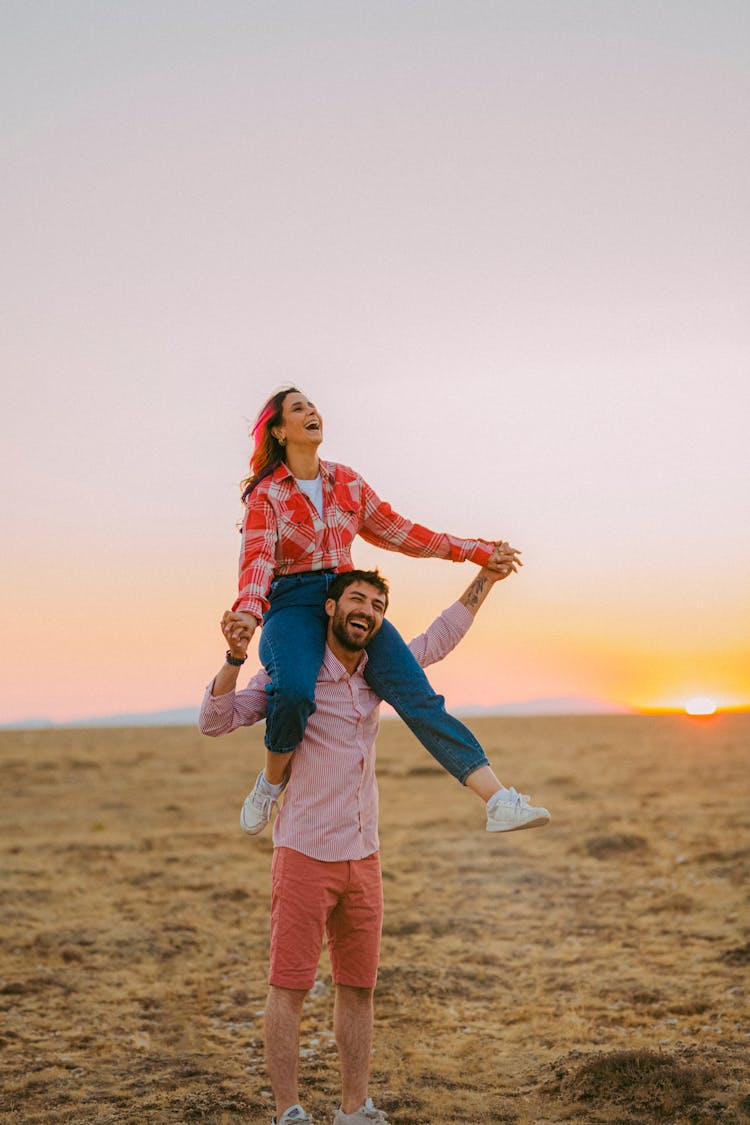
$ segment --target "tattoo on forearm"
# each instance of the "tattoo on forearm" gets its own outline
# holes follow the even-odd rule
[[[468,608],[476,605],[480,602],[487,580],[483,577],[477,577],[472,583],[466,592],[465,603]]]

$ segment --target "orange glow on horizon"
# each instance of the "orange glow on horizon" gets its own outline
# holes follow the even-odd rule
[[[113,585],[114,564],[65,582],[65,597],[34,568],[12,582],[33,594],[33,610],[5,615],[4,690],[0,724],[33,717],[64,721],[114,714],[159,711],[198,705],[205,686],[220,665],[226,648],[217,623],[234,593],[235,575],[214,558],[175,568],[156,551],[141,558],[128,559]],[[569,714],[577,704],[594,712],[685,713],[690,700],[710,697],[717,713],[750,711],[746,630],[735,641],[702,647],[668,631],[657,644],[652,636],[639,637],[618,615],[613,621],[603,600],[590,599],[591,605],[561,605],[541,593],[523,576],[498,585],[487,600],[465,640],[444,661],[429,668],[428,677],[452,709],[541,703]],[[414,560],[396,555],[383,560],[382,553],[364,543],[357,556],[358,565],[380,565],[392,582],[390,618],[407,639],[419,635],[439,611],[451,604],[473,578],[476,569],[424,564],[424,575]],[[43,687],[27,674],[41,638],[52,659]],[[258,663],[258,645],[254,638],[246,671],[247,679]]]

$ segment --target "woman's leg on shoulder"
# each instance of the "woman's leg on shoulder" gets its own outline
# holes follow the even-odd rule
[[[314,699],[317,679],[323,656],[327,618],[325,612],[325,597],[330,578],[323,574],[309,574],[279,579],[272,584],[269,609],[264,617],[259,648],[260,657],[271,679],[267,687],[266,748],[265,764],[243,806],[239,822],[245,832],[257,836],[269,824],[275,805],[287,778],[292,755],[303,737],[307,720],[315,709]]]
[[[266,722],[265,745],[271,753],[287,755],[295,750],[302,739],[308,718],[315,710],[314,698],[316,683],[323,657],[326,627],[325,600],[323,596],[318,604],[310,604],[309,597],[304,604],[295,604],[291,597],[277,607],[273,605],[263,622],[259,650],[260,658],[271,679],[267,689],[268,704]]]
[[[444,698],[435,692],[425,674],[396,629],[388,620],[384,620],[382,626],[367,648],[368,660],[365,670],[365,678],[374,691],[393,707],[432,756],[463,785],[477,770],[489,770],[495,782],[492,793],[502,787],[489,768],[489,761],[477,739],[465,725],[446,711]]]
[[[510,788],[504,787],[494,773],[482,748],[472,733],[457,719],[445,711],[443,697],[434,692],[427,678],[398,632],[387,620],[367,647],[368,659],[364,676],[375,692],[392,705],[425,747],[445,769],[485,801],[488,832],[503,832],[540,826],[548,823],[551,817],[545,808],[530,805],[527,797]]]

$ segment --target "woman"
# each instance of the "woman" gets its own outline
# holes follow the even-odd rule
[[[266,765],[243,809],[243,828],[254,835],[267,825],[291,756],[303,736],[307,720],[314,708],[315,686],[324,651],[326,623],[325,604],[328,587],[337,572],[352,569],[351,544],[357,533],[374,545],[416,557],[439,557],[457,561],[471,561],[509,575],[519,567],[518,552],[506,543],[459,539],[415,524],[394,512],[352,468],[319,459],[324,423],[312,402],[294,386],[276,392],[263,407],[252,431],[254,442],[250,475],[243,483],[245,504],[238,598],[221,622],[226,635],[238,629],[249,639],[262,621],[259,655],[271,679],[266,726]],[[397,711],[420,741],[446,770],[487,803],[487,828],[491,831],[506,831],[548,823],[548,811],[530,806],[526,797],[501,785],[478,741],[464,725],[448,713],[396,629],[386,620],[367,648],[365,678],[374,691]]]

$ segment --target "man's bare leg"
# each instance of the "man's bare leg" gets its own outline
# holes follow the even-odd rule
[[[345,1113],[353,1113],[363,1105],[367,1096],[373,1032],[373,1002],[374,990],[341,985],[336,985],[334,1011],[334,1033],[339,1054],[342,1083],[342,1108]]]
[[[299,1066],[299,1030],[302,1007],[308,990],[285,989],[271,985],[269,989],[265,1010],[265,1045],[267,1068],[275,1099],[277,1121],[285,1110],[299,1102],[298,1080]]]

